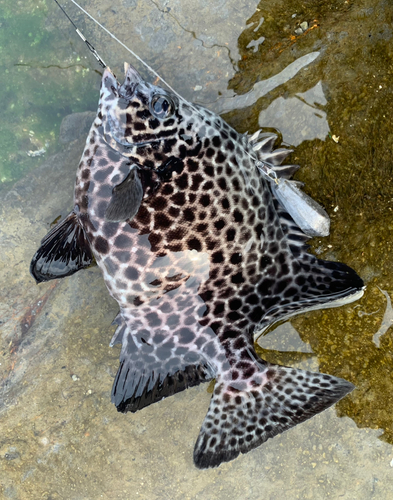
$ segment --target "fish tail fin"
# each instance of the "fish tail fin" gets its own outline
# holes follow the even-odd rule
[[[267,364],[242,385],[236,381],[226,382],[218,377],[207,415],[201,428],[194,450],[194,463],[200,469],[215,467],[236,457],[241,453],[245,454],[276,435],[285,431],[321,412],[331,406],[353,390],[354,386],[345,380],[328,375],[275,365]]]

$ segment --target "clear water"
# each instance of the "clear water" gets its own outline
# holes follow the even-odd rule
[[[84,138],[60,146],[58,142],[61,119],[71,113],[96,109],[100,68],[53,3],[5,0],[0,6],[1,86],[2,119],[0,124],[1,284],[0,419],[0,496],[7,498],[85,499],[108,498],[178,499],[211,498],[267,499],[298,498],[391,499],[393,494],[393,315],[390,301],[393,293],[392,222],[393,190],[393,129],[391,125],[393,57],[393,6],[389,0],[338,1],[201,1],[86,1],[82,5],[150,64],[184,96],[222,114],[239,132],[253,132],[261,127],[279,132],[284,143],[296,147],[291,161],[302,165],[296,177],[306,183],[305,190],[324,206],[331,217],[331,236],[311,241],[313,251],[323,258],[342,261],[355,268],[368,285],[363,299],[344,308],[307,313],[284,324],[257,341],[260,355],[269,361],[326,372],[350,380],[358,388],[331,410],[268,442],[256,450],[214,470],[198,471],[192,464],[192,449],[211,397],[206,386],[191,389],[133,415],[118,414],[110,402],[110,392],[118,361],[118,350],[108,347],[118,306],[110,299],[97,269],[91,269],[59,282],[35,286],[27,271],[30,259],[53,219],[71,207],[74,174]],[[67,10],[110,66],[120,75],[125,60],[137,65],[124,51],[68,3]],[[305,20],[309,24],[303,33],[294,33]],[[42,149],[40,156],[27,156]]]
[[[66,114],[95,108],[97,99],[96,90],[99,84],[99,76],[92,65],[88,65],[85,52],[78,54],[73,47],[78,40],[71,40],[69,31],[66,37],[53,22],[51,18],[54,14],[51,2],[35,1],[14,2],[6,0],[0,4],[0,101],[2,105],[2,117],[0,125],[0,181],[2,186],[18,179],[29,170],[35,167],[40,160],[56,150],[61,120]]]

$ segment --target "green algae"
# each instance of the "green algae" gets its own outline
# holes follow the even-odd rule
[[[48,9],[45,1],[36,2],[30,1],[24,2],[15,9],[15,2],[7,0],[0,5],[0,101],[2,105],[2,119],[0,123],[0,186],[18,179],[30,169],[36,167],[43,158],[56,150],[60,124],[63,117],[69,113],[95,108],[97,99],[97,90],[99,83],[99,75],[95,73],[78,53],[74,52],[67,37],[52,26],[47,27]],[[39,157],[29,156],[41,151]],[[84,50],[83,44],[78,47]]]
[[[383,429],[382,440],[393,445],[393,326],[382,336],[379,348],[373,341],[373,335],[378,331],[386,306],[386,301],[380,289],[393,295],[393,129],[390,114],[393,104],[392,78],[393,68],[392,30],[393,6],[385,1],[365,2],[363,7],[352,2],[303,2],[259,3],[259,9],[249,21],[251,26],[239,37],[239,49],[242,55],[239,70],[228,85],[239,93],[247,93],[256,82],[271,77],[296,59],[312,51],[323,50],[323,56],[314,61],[312,70],[303,70],[286,83],[277,87],[246,109],[233,110],[224,117],[240,131],[257,131],[259,113],[278,98],[289,99],[321,82],[327,103],[320,107],[326,114],[331,133],[324,139],[303,140],[288,160],[302,165],[295,178],[304,182],[306,192],[325,206],[332,220],[330,237],[321,239],[316,238],[309,243],[320,258],[344,262],[358,271],[368,287],[361,301],[341,308],[308,313],[291,320],[303,341],[308,342],[317,356],[320,370],[349,380],[356,385],[356,390],[337,405],[338,415],[351,417],[359,427]],[[258,347],[259,355],[272,362],[291,365],[302,360],[289,353],[269,352]],[[298,36],[293,32],[304,19],[313,28]],[[263,36],[267,38],[255,52],[247,47],[251,40]],[[254,28],[263,16],[264,20],[255,33]],[[296,115],[291,123],[296,127]]]

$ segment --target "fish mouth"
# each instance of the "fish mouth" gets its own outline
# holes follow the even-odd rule
[[[136,87],[141,84],[146,84],[142,78],[135,68],[129,64],[125,63],[125,78],[123,83],[124,84],[120,86],[121,92],[125,97],[131,93],[131,96],[135,91]]]
[[[127,63],[123,63],[125,64],[125,79],[122,85],[117,79],[116,76],[112,71],[108,65],[105,69],[102,78],[104,85],[108,90],[111,89],[115,97],[121,97],[127,100],[134,95],[135,90],[137,86],[141,84],[146,84],[142,78],[135,68]]]
[[[103,75],[103,85],[106,92],[105,99],[113,102],[107,112],[107,117],[105,129],[105,134],[107,138],[111,138],[119,145],[126,150],[136,147],[144,147],[162,142],[163,139],[155,136],[146,138],[145,140],[130,142],[126,139],[125,132],[127,128],[126,116],[125,112],[128,104],[136,93],[138,87],[148,87],[135,68],[125,62],[125,79],[123,84],[120,84],[116,77],[109,67],[106,68]],[[117,112],[117,108],[124,112]]]

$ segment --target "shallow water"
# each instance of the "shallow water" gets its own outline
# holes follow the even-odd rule
[[[118,366],[118,349],[108,347],[118,306],[110,299],[97,268],[92,268],[66,279],[36,286],[28,272],[29,261],[52,221],[70,210],[76,166],[83,148],[85,130],[71,127],[59,137],[59,124],[65,116],[78,111],[95,110],[101,70],[55,5],[48,2],[5,2],[0,6],[2,67],[0,93],[4,108],[0,143],[1,211],[1,309],[0,495],[14,499],[179,498],[258,499],[302,498],[391,499],[393,492],[393,316],[390,300],[393,294],[392,221],[393,192],[392,173],[393,128],[391,124],[393,56],[392,2],[379,0],[318,2],[314,1],[197,1],[86,1],[82,5],[158,71],[181,94],[223,115],[238,131],[252,133],[260,127],[280,132],[284,144],[296,146],[291,162],[302,165],[296,177],[306,183],[305,191],[326,207],[331,219],[331,236],[311,240],[313,250],[322,258],[342,261],[356,269],[368,285],[363,299],[346,307],[303,314],[258,340],[260,356],[270,361],[325,372],[350,380],[358,388],[332,409],[270,441],[254,451],[214,470],[198,471],[192,464],[192,449],[211,397],[206,385],[193,388],[132,415],[118,414],[110,401],[111,385]],[[115,72],[120,75],[124,59],[140,67],[129,55],[68,3],[67,11]],[[306,31],[294,33],[305,20],[308,24]],[[26,154],[44,149],[39,157]]]

